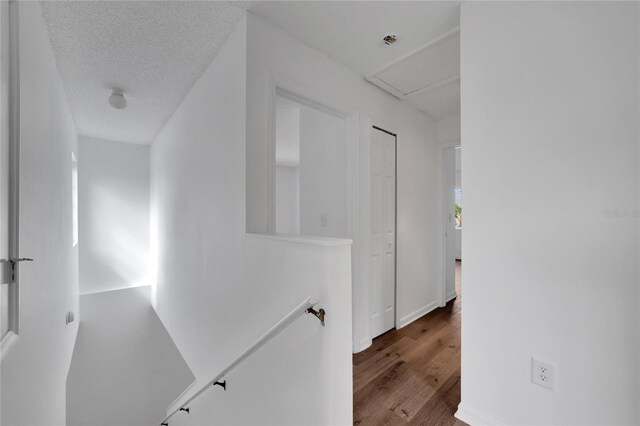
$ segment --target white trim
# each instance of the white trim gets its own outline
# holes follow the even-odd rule
[[[460,77],[459,73],[454,75],[450,76],[439,81],[433,83],[424,87],[413,91],[406,94],[406,99],[420,95],[425,93],[442,87],[460,81]]]
[[[441,224],[440,228],[441,234],[440,252],[442,256],[440,279],[441,283],[439,292],[440,296],[440,307],[444,307],[451,299],[447,299],[446,288],[446,230],[448,219],[445,209],[446,194],[445,191],[446,186],[445,175],[444,158],[445,150],[452,148],[457,148],[461,147],[461,141],[458,139],[453,139],[439,144],[439,151],[440,183],[439,192],[440,190],[441,214]]]
[[[417,49],[412,51],[393,62],[377,70],[371,74],[364,77],[365,80],[377,86],[383,90],[402,100],[406,100],[410,98],[460,80],[460,75],[458,74],[447,77],[441,80],[420,88],[408,93],[404,93],[395,88],[380,78],[379,74],[399,64],[403,61],[415,55],[431,48],[442,42],[446,41],[460,34],[460,27],[458,27]]]
[[[395,97],[401,100],[405,100],[407,96],[379,78],[375,75],[365,76],[364,79],[369,82]]]
[[[452,30],[435,39],[430,41],[426,44],[412,51],[401,57],[395,61],[380,68],[371,74],[371,76],[381,73],[401,62],[425,50],[427,50],[440,43],[454,37],[460,33],[460,25]]]
[[[480,411],[473,408],[467,406],[461,402],[458,407],[458,409],[454,415],[458,419],[466,423],[471,426],[500,426],[504,424],[485,414]]]
[[[396,329],[402,328],[439,307],[438,301],[435,301],[421,308],[402,318],[398,321],[396,325]]]
[[[307,236],[283,234],[246,233],[246,238],[265,239],[274,240],[279,242],[312,245],[330,247],[334,247],[352,245],[353,241],[347,238],[339,238],[316,236]]]
[[[2,97],[3,108],[7,108],[7,122],[2,124],[7,126],[7,133],[1,134],[8,139],[2,142],[7,144],[6,148],[8,156],[8,240],[8,258],[19,258],[19,200],[20,118],[19,47],[19,5],[16,0],[2,3],[2,19],[7,28],[2,36],[2,64],[7,67],[1,71],[6,72],[8,81],[6,81],[7,97]],[[19,272],[21,264],[17,263],[8,284],[8,331],[2,338],[0,342],[0,359],[2,359],[10,349],[18,341],[20,330],[20,279]]]
[[[452,300],[456,298],[457,298],[457,294],[455,290],[453,290],[455,291],[449,294],[445,297],[445,303],[447,303]]]
[[[112,288],[104,290],[99,290],[80,293],[79,292],[79,296],[83,296],[92,295],[117,291],[127,290],[139,288],[148,287],[152,288],[153,287],[149,284],[138,284],[140,285],[135,285],[124,287]]]
[[[372,339],[363,339],[358,342],[358,346],[354,344],[353,349],[353,354],[358,353],[365,350],[370,347],[371,347],[373,342]]]
[[[10,330],[6,334],[2,339],[0,343],[0,360],[2,360],[12,347],[16,344],[19,339],[19,335]]]
[[[332,98],[329,98],[324,94],[288,78],[271,72],[269,76],[269,97],[268,106],[269,114],[268,118],[269,122],[268,153],[269,157],[268,172],[269,185],[268,194],[269,203],[268,210],[269,234],[275,234],[275,172],[276,118],[276,99],[278,95],[293,101],[333,115],[344,120],[347,132],[346,136],[347,168],[346,173],[347,177],[346,186],[347,197],[346,204],[346,227],[347,237],[356,239],[358,233],[356,227],[358,216],[358,201],[356,196],[358,192],[358,173],[359,167],[358,154],[359,150],[358,129],[359,117],[357,109]]]

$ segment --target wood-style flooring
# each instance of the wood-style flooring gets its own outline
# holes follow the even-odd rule
[[[437,309],[399,330],[392,330],[375,339],[371,347],[353,356],[354,376],[354,425],[465,425],[453,416],[460,401],[460,349],[461,261],[456,261],[456,290],[458,297],[448,303],[446,307]]]

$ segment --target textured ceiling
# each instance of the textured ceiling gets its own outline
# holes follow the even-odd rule
[[[292,35],[363,76],[368,76],[410,54],[459,26],[459,2],[415,2],[411,1],[351,2],[346,1],[326,2],[307,1],[303,2],[131,1],[42,1],[43,13],[69,103],[79,134],[104,139],[146,144],[150,143],[221,47],[245,8],[271,21]],[[443,104],[442,91],[433,93],[440,99],[425,94],[413,103],[435,118],[455,111],[455,86]],[[112,87],[125,89],[128,106],[126,110],[115,110],[109,106],[107,99]],[[400,41],[392,47],[384,47],[380,39],[388,33],[396,33]]]
[[[242,14],[246,3],[213,2],[129,1],[49,1],[41,3],[45,20],[69,103],[79,134],[111,140],[146,144],[151,142],[197,79],[212,60]],[[107,99],[112,87],[124,89],[129,106],[124,110],[115,110],[109,106]]]

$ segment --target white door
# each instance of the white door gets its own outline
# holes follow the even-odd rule
[[[455,297],[455,175],[456,171],[455,156],[455,148],[451,147],[444,150],[444,183],[443,187],[444,191],[444,238],[445,243],[444,258],[444,304]]]
[[[370,263],[371,315],[371,337],[375,337],[395,327],[395,260],[396,228],[396,137],[372,127],[371,136],[370,159],[370,183],[371,189],[370,204]]]
[[[19,156],[17,131],[19,125],[17,112],[19,108],[15,78],[17,74],[17,43],[16,38],[17,28],[14,23],[17,22],[17,2],[2,1],[0,5],[0,164],[0,323],[0,359],[17,339],[19,317],[18,312],[19,306],[18,269],[14,270],[11,261],[17,254],[18,243],[17,239],[18,221],[18,172],[17,168]]]
[[[0,42],[1,50],[0,77],[1,81],[0,88],[0,310],[1,314],[0,321],[0,337],[3,341],[10,329],[9,320],[9,290],[11,278],[11,271],[9,247],[9,230],[8,211],[9,190],[8,171],[9,161],[8,140],[9,136],[8,129],[8,65],[5,59],[7,36],[7,20],[8,4],[4,1],[0,6]]]

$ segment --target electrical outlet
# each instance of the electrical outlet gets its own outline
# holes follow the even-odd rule
[[[531,372],[531,379],[533,383],[540,385],[551,390],[555,390],[555,370],[554,366],[536,359],[532,357]]]

